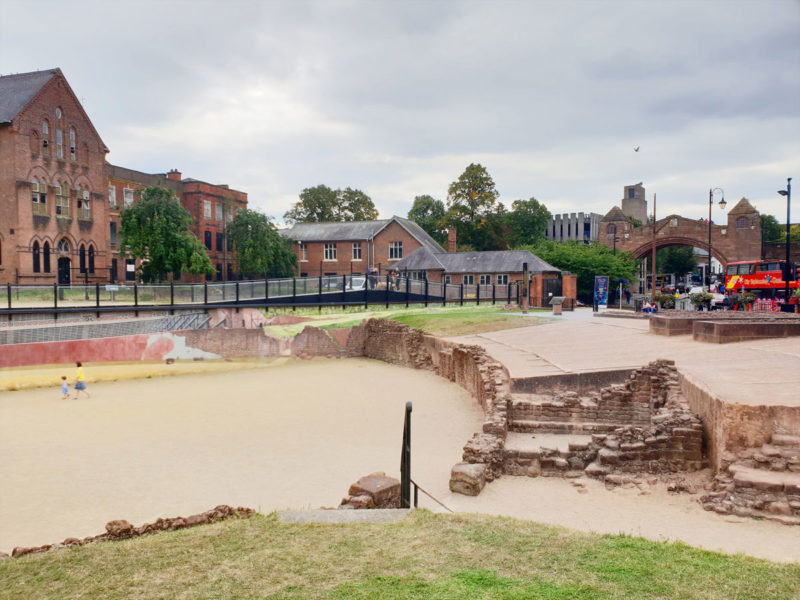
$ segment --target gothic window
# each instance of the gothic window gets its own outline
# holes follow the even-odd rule
[[[94,274],[95,253],[94,248],[91,244],[88,249],[88,270],[90,274]]]
[[[43,269],[43,273],[50,273],[51,270],[50,265],[50,258],[51,250],[49,242],[44,242],[42,251]]]
[[[63,132],[60,128],[56,130],[56,154],[58,159],[63,159]]]
[[[44,155],[47,156],[49,153],[48,149],[48,145],[49,125],[47,120],[44,120],[42,124],[42,150]]]
[[[47,215],[46,200],[46,183],[43,181],[39,182],[36,178],[33,178],[32,183],[32,214]]]
[[[70,154],[70,160],[75,161],[76,159],[76,136],[74,128],[70,128],[69,132]]]
[[[746,229],[749,227],[750,223],[748,218],[744,216],[742,216],[737,218],[736,223],[736,228],[739,229]]]
[[[68,240],[65,238],[63,238],[59,241],[57,249],[59,254],[69,254],[70,252],[70,248]]]
[[[34,273],[40,273],[40,247],[38,241],[35,241],[32,248],[32,267]]]
[[[86,273],[86,248],[82,243],[79,248],[79,269],[80,273]]]
[[[69,189],[66,183],[57,183],[56,188],[56,214],[62,216],[69,216]]]
[[[77,198],[78,218],[87,219],[91,219],[91,213],[89,195],[88,189],[80,187],[76,188]]]

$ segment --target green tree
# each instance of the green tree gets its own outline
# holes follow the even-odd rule
[[[443,225],[445,214],[444,202],[435,199],[429,195],[421,195],[415,197],[412,207],[408,213],[407,217],[419,225],[441,245],[447,243],[447,234]]]
[[[214,269],[203,245],[189,230],[192,222],[190,213],[184,208],[170,190],[160,187],[152,186],[143,191],[141,201],[132,207],[123,210],[121,217],[121,246],[129,248],[132,257],[141,259],[140,273],[143,281],[162,281],[168,272],[179,274],[184,271],[194,274],[212,274]]]
[[[228,228],[228,234],[234,245],[238,271],[247,276],[288,277],[294,274],[297,262],[291,240],[280,235],[277,229],[267,216],[255,210],[245,209],[238,212]]]
[[[512,203],[511,211],[506,214],[506,222],[508,229],[508,246],[514,247],[526,244],[536,244],[539,240],[543,239],[548,222],[551,218],[551,214],[544,205],[540,203],[532,196],[529,200],[517,200]]]
[[[677,277],[682,277],[689,273],[694,272],[697,268],[697,262],[693,247],[689,246],[670,246],[657,250],[656,261],[659,272],[665,274],[671,274]]]
[[[780,241],[781,239],[785,239],[785,227],[781,226],[773,215],[763,214],[760,216],[762,235],[762,242]]]
[[[332,222],[374,220],[378,217],[378,212],[369,196],[361,191],[348,187],[343,190],[334,190],[324,185],[320,185],[305,189],[299,194],[300,201],[284,214],[284,220],[289,223],[300,222]]]
[[[469,165],[461,175],[448,187],[447,210],[445,221],[447,226],[456,228],[459,242],[470,245],[481,250],[490,249],[491,241],[485,230],[489,215],[498,215],[494,205],[499,195],[495,187],[494,181],[482,165],[473,163]]]
[[[591,302],[594,288],[594,279],[596,275],[608,275],[612,281],[610,285],[615,286],[614,280],[626,279],[630,281],[634,280],[636,269],[636,261],[626,252],[617,251],[616,256],[610,247],[598,243],[586,244],[578,240],[571,240],[559,243],[548,240],[541,240],[536,245],[523,247],[550,264],[562,270],[571,272],[577,275],[578,298],[585,302]]]

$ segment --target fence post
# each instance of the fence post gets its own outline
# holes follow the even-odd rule
[[[173,280],[170,280],[170,307],[174,306],[174,284]],[[174,314],[174,310],[171,309],[170,312],[171,315]]]
[[[506,304],[510,304],[511,302],[511,285],[510,280],[509,278],[509,283],[507,284],[506,297]]]
[[[100,305],[99,288],[99,283],[95,282],[95,294],[96,306],[99,310]],[[96,314],[96,315],[99,320],[100,316],[100,311],[98,310]]]
[[[138,308],[138,287],[136,283],[134,283],[134,306]],[[138,316],[138,310],[135,310],[135,316],[139,317]]]
[[[239,312],[240,290],[240,284],[239,280],[235,280],[235,296],[236,308],[236,312]]]
[[[460,285],[460,306],[462,306],[463,308],[464,302],[464,287],[463,278],[462,281]]]
[[[407,272],[406,271],[405,286],[405,292],[406,308],[410,307],[409,306],[409,299],[410,279]]]
[[[385,306],[387,310],[389,307],[390,285],[390,273],[391,272],[387,271],[386,276],[386,285]]]
[[[493,283],[492,286],[492,304],[495,305],[496,303],[496,284]]]
[[[365,272],[364,293],[364,303],[365,311],[368,307],[368,293],[369,283],[370,271],[369,266]]]
[[[322,302],[322,289],[323,281],[322,272],[320,269],[320,274],[318,278],[318,293],[319,309],[321,312]]]
[[[207,281],[203,281],[204,291],[204,297],[203,295],[204,300],[203,301],[204,305],[208,305],[208,288]]]
[[[58,307],[57,301],[58,303],[58,284],[53,284],[54,300],[54,309]]]
[[[401,455],[401,489],[400,494],[401,498],[401,508],[411,508],[411,495],[410,491],[411,479],[410,468],[411,470],[411,423],[410,419],[412,410],[412,402],[406,402],[405,409],[405,415],[402,442]]]
[[[479,306],[480,304],[480,283],[478,283],[476,287],[476,306]]]
[[[268,278],[265,274],[265,304],[268,304],[269,298],[269,283]]]
[[[446,280],[444,275],[442,275],[442,280],[441,284],[442,288],[442,306],[446,308],[447,296],[447,285]]]
[[[292,311],[296,311],[296,279],[294,276],[292,279]]]
[[[8,307],[9,311],[12,307],[11,283],[7,283],[7,299]]]
[[[427,309],[428,306],[429,296],[429,283],[426,271],[425,276],[424,282],[425,296],[424,305]]]

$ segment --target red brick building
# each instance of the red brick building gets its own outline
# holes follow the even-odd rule
[[[294,249],[298,259],[298,276],[339,275],[353,273],[365,273],[369,267],[381,273],[393,270],[402,259],[413,251],[424,247],[435,252],[443,252],[441,246],[416,223],[404,218],[394,216],[390,219],[370,221],[322,223],[297,223],[289,229],[282,230],[281,234],[295,242]]]
[[[105,157],[108,150],[60,70],[45,71],[0,77],[0,283],[49,284],[75,281],[107,281],[109,272],[108,209],[105,199],[106,178],[104,169]]]
[[[59,68],[45,71],[0,77],[0,283],[40,284],[101,283],[134,279],[133,261],[119,245],[120,211],[135,204],[146,187],[156,185],[172,190],[193,217],[193,232],[205,245],[217,272],[215,279],[226,280],[234,278],[235,265],[227,235],[227,226],[237,211],[247,206],[247,195],[223,185],[216,185],[193,179],[183,179],[176,169],[164,174],[148,174],[109,164],[105,161],[108,150],[83,109]]]

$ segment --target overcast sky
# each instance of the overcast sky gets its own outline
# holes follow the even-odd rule
[[[674,213],[696,218],[707,216],[709,188],[721,187],[730,205],[745,195],[758,209],[786,222],[786,201],[776,193],[791,175],[800,187],[800,0],[589,1],[417,1],[145,1],[59,2],[4,0],[0,25],[0,75],[60,66],[110,151],[110,163],[154,174],[177,168],[186,176],[247,191],[251,206],[280,219],[304,188],[320,184],[361,189],[373,199],[382,217],[407,214],[416,195],[428,194],[445,201],[448,187],[472,161],[486,166],[507,208],[514,199],[535,197],[553,212],[606,212],[622,199],[623,185],[644,182],[650,210],[656,192],[659,218]],[[800,221],[800,201],[796,201],[792,222]],[[713,220],[720,222],[723,213],[715,207]]]

